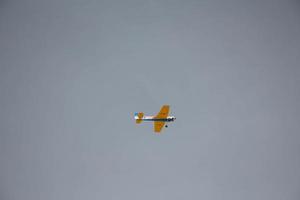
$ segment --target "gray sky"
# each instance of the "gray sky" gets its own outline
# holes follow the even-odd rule
[[[131,0],[127,1],[69,0],[14,0],[0,2],[0,18],[0,200],[77,200],[86,199],[129,200],[202,199],[251,200],[255,199],[274,200],[298,200],[300,196],[300,54],[300,5],[298,1],[261,0],[257,1],[201,1],[191,0],[181,1],[159,0],[145,1]],[[163,104],[171,104],[171,113],[178,119],[159,135],[154,135],[152,123],[135,124],[132,113],[142,111],[148,114],[156,114]]]

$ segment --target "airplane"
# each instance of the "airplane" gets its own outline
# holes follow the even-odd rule
[[[165,125],[166,128],[169,126],[165,123],[173,122],[176,118],[173,116],[168,116],[170,108],[170,106],[168,105],[163,105],[160,110],[158,114],[155,116],[144,116],[144,114],[143,112],[135,113],[134,115],[134,119],[135,119],[137,124],[139,124],[143,121],[153,121],[154,123],[154,132],[159,133],[160,133],[162,129]]]

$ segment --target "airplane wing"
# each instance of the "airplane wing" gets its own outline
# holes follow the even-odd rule
[[[163,118],[167,118],[169,113],[169,105],[163,105],[160,111],[156,116],[155,118],[161,118],[159,119]]]
[[[158,133],[159,133],[164,126],[165,122],[159,121],[155,121],[154,124],[154,131]]]
[[[163,119],[168,117],[169,111],[169,105],[163,105],[161,108],[160,112],[154,117],[157,119]],[[154,124],[154,131],[158,133],[160,132],[163,127],[164,127],[165,123],[164,121],[155,121]]]

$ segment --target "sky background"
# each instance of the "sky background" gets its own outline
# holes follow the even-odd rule
[[[180,200],[184,199],[229,200],[251,200],[255,199],[272,200],[299,200],[300,196],[300,1],[268,0],[250,1],[150,0],[146,1],[134,0],[105,1],[93,0],[1,0],[0,5],[0,200],[81,200],[85,199],[126,200]],[[178,119],[159,135],[153,134],[153,125],[149,123],[135,124],[132,113],[141,111],[154,116],[163,104],[171,104],[171,113]]]

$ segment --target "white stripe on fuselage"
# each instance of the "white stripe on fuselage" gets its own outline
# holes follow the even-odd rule
[[[154,116],[144,116],[143,119],[154,119]]]

